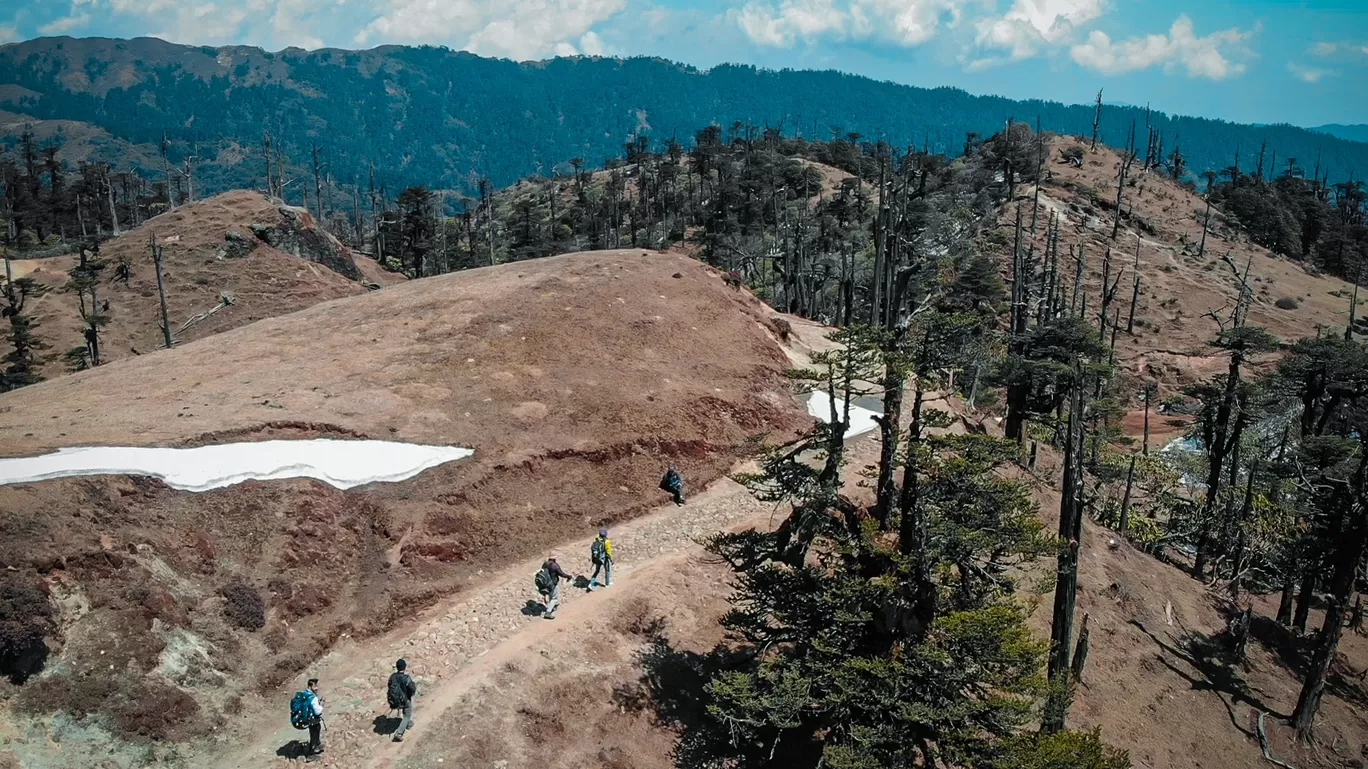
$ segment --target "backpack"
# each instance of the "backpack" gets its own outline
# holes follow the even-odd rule
[[[594,540],[591,546],[591,562],[596,565],[605,564],[607,557],[605,540],[601,538]]]
[[[393,710],[401,710],[409,704],[410,700],[407,689],[408,678],[406,674],[396,672],[390,678],[388,684],[387,698],[389,707]]]
[[[665,473],[660,483],[660,488],[665,491],[670,491],[672,492],[680,486],[681,479],[677,472],[670,470]]]
[[[550,594],[553,590],[556,579],[555,575],[544,569],[537,571],[534,580],[535,586],[539,593],[544,594]]]
[[[297,729],[306,729],[314,722],[316,717],[312,707],[313,693],[307,690],[303,690],[296,693],[290,702],[290,720],[293,727]]]

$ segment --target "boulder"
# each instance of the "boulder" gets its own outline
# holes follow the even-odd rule
[[[360,281],[363,277],[352,260],[333,238],[313,226],[310,218],[306,224],[305,213],[292,207],[282,206],[278,209],[283,219],[277,223],[253,223],[250,228],[257,239],[276,249],[324,266],[345,277]]]

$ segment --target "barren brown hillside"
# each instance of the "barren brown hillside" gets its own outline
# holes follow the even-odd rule
[[[101,245],[100,256],[108,260],[99,289],[100,302],[108,301],[109,324],[101,332],[102,359],[110,362],[163,347],[155,272],[148,242],[153,235],[163,247],[163,274],[170,318],[177,345],[270,317],[290,313],[325,300],[366,293],[366,284],[387,285],[403,279],[354,254],[316,226],[311,215],[302,209],[281,206],[252,191],[235,191],[179,207]],[[65,371],[62,354],[83,343],[76,295],[60,290],[76,262],[76,256],[12,262],[17,278],[26,274],[54,290],[29,304],[41,325],[35,335],[50,346],[45,373],[52,377]],[[191,318],[214,309],[226,292],[234,302],[181,330]],[[131,272],[127,283],[116,276],[120,262],[127,262]]]
[[[81,444],[173,445],[282,436],[361,436],[473,447],[474,457],[433,469],[407,482],[340,491],[313,481],[254,482],[203,494],[175,492],[147,478],[103,477],[0,487],[0,563],[41,580],[62,605],[63,642],[40,677],[6,693],[9,708],[41,713],[53,708],[104,714],[114,729],[174,738],[200,733],[243,707],[239,694],[289,681],[339,638],[374,634],[447,594],[481,583],[491,568],[544,554],[547,548],[606,523],[632,518],[661,501],[655,485],[666,462],[675,460],[693,488],[716,478],[749,450],[747,439],[760,431],[783,435],[808,422],[781,374],[788,361],[769,330],[758,299],[730,288],[709,268],[683,257],[620,251],[572,255],[442,276],[330,303],[0,395],[0,444],[7,455]],[[239,579],[268,601],[267,625],[254,633],[227,625],[221,590]],[[62,738],[61,728],[24,720],[26,739]],[[177,690],[192,693],[197,707],[177,707]],[[161,702],[154,714],[136,709],[142,700]]]
[[[1309,272],[1303,264],[1282,258],[1253,243],[1214,209],[1204,253],[1200,258],[1205,201],[1158,172],[1141,173],[1139,161],[1132,165],[1122,203],[1124,213],[1117,239],[1111,240],[1120,155],[1107,147],[1094,151],[1068,136],[1054,138],[1047,149],[1046,171],[1034,235],[1031,226],[1035,186],[1019,185],[1016,200],[1001,209],[997,242],[1008,269],[1017,206],[1023,217],[1023,250],[1033,244],[1036,256],[1045,252],[1047,224],[1052,213],[1060,218],[1060,268],[1066,282],[1072,280],[1074,267],[1069,248],[1083,251],[1089,310],[1096,319],[1105,254],[1111,248],[1113,281],[1121,270],[1113,311],[1120,309],[1117,361],[1124,374],[1156,381],[1165,395],[1225,368],[1225,362],[1209,344],[1218,330],[1208,311],[1229,316],[1239,285],[1226,259],[1243,271],[1248,264],[1254,300],[1248,319],[1288,342],[1316,333],[1318,327],[1342,330],[1347,323],[1351,286],[1342,280]],[[1138,242],[1141,285],[1134,334],[1126,333]],[[1082,168],[1065,162],[1060,151],[1073,145],[1084,151]],[[1297,301],[1294,309],[1281,309],[1274,304],[1285,297]],[[1367,294],[1359,299],[1361,308],[1368,300]]]

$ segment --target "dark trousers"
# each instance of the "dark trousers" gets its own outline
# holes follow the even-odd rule
[[[672,493],[674,503],[678,505],[684,504],[684,500],[682,484],[670,488],[670,492]]]
[[[412,727],[413,721],[413,704],[411,700],[410,702],[400,709],[402,713],[401,721],[393,736],[397,739],[401,739],[407,730]]]
[[[310,724],[308,728],[309,736],[308,752],[312,754],[323,753],[322,732],[322,723],[321,719]]]

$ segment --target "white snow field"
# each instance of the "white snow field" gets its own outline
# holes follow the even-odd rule
[[[850,410],[850,424],[844,436],[847,439],[875,430],[878,426],[874,419],[880,413],[852,404]],[[824,422],[830,422],[831,396],[824,392],[814,391],[810,393],[807,405],[808,414]],[[840,408],[840,402],[836,405]]]
[[[36,457],[0,458],[0,485],[31,482],[64,477],[99,475],[135,475],[156,477],[177,490],[202,492],[252,480],[314,478],[341,489],[377,482],[403,481],[433,467],[473,455],[472,449],[372,440],[309,439],[234,443],[190,448],[122,447],[70,447]]]

